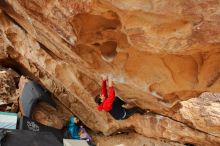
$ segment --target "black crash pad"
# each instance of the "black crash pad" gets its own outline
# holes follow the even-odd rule
[[[3,132],[7,131],[5,136],[0,142],[1,146],[62,146],[62,143],[57,140],[57,139],[52,133],[48,132],[36,132],[24,130],[8,130],[4,129]],[[1,129],[0,132],[2,132]]]
[[[19,123],[19,129],[22,130],[27,130],[35,132],[50,132],[54,134],[54,136],[56,136],[59,141],[62,142],[64,137],[64,134],[62,130],[47,126],[40,123],[36,121],[24,116],[25,117],[21,117]]]
[[[21,109],[25,117],[31,117],[33,107],[34,107],[36,103],[40,100],[44,101],[55,107],[56,105],[52,98],[51,99],[51,95],[49,91],[41,87],[37,82],[29,80],[26,84],[25,82],[24,88],[21,95],[19,99]]]

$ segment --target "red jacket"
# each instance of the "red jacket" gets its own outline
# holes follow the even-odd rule
[[[109,95],[107,95],[106,82],[104,79],[102,82],[102,95],[106,97],[106,99],[98,106],[98,110],[100,111],[104,110],[108,112],[109,111],[113,108],[112,107],[115,97],[115,92],[113,86],[111,87],[109,87]]]

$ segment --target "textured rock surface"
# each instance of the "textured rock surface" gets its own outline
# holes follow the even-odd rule
[[[164,140],[159,140],[147,138],[143,136],[134,133],[130,133],[128,134],[120,134],[112,136],[105,137],[100,135],[94,136],[94,140],[96,141],[97,146],[131,146],[184,146],[182,145],[177,143],[171,142]]]
[[[61,106],[58,101],[57,104],[56,108],[53,107],[44,102],[40,102],[35,108],[33,112],[33,119],[34,119],[43,124],[49,126],[54,127],[60,129],[61,129],[65,126],[69,119],[69,118],[72,114]]]
[[[16,92],[17,88],[18,87],[16,87],[18,83],[19,75],[17,73],[10,69],[8,69],[2,68],[0,65],[0,111],[5,111],[18,112],[18,100],[19,94]]]
[[[181,102],[182,107],[180,109],[176,117],[179,121],[183,121],[187,123],[187,122],[198,129],[200,129],[209,133],[213,135],[220,136],[220,126],[219,128],[220,122],[220,109],[219,111],[220,105],[220,94],[218,93],[211,93],[205,92],[207,93],[203,93],[199,98],[193,98],[189,100]]]
[[[123,0],[86,0],[82,1],[54,0],[47,1],[43,0],[1,0],[0,6],[7,15],[1,13],[0,27],[1,31],[1,39],[4,43],[0,53],[18,63],[22,72],[37,79],[46,87],[55,94],[59,101],[75,114],[89,127],[95,130],[100,131],[107,135],[111,134],[121,129],[133,129],[144,136],[169,139],[183,143],[193,143],[199,145],[219,145],[220,141],[219,134],[219,106],[218,97],[214,98],[208,96],[192,99],[204,91],[219,92],[220,88],[219,72],[220,64],[219,50],[220,46],[219,17],[219,0],[199,1],[190,0],[186,2],[182,0],[175,1],[131,0],[127,1]],[[99,93],[100,87],[100,77],[101,73],[111,73],[114,77],[117,94],[127,101],[132,102],[144,109],[148,109],[160,115],[155,114],[142,116],[134,116],[125,121],[115,121],[107,114],[103,112],[97,112],[93,97]],[[210,105],[206,105],[208,100]]]

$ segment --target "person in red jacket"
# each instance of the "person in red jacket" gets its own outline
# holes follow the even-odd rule
[[[145,114],[143,113],[145,112],[141,109],[137,107],[136,107],[129,109],[124,108],[123,105],[125,105],[125,102],[119,98],[120,97],[115,96],[115,90],[114,92],[113,82],[111,78],[108,78],[109,86],[109,94],[107,94],[107,89],[106,84],[107,76],[103,76],[102,79],[102,91],[101,95],[97,95],[95,98],[95,101],[98,105],[98,110],[101,111],[103,110],[110,113],[114,119],[119,120],[127,119],[127,118],[135,113]]]

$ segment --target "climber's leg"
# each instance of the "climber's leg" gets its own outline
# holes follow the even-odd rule
[[[145,111],[138,107],[136,107],[129,109],[125,109],[126,113],[126,116],[122,119],[126,119],[132,115],[136,113],[143,114],[145,113]]]

